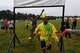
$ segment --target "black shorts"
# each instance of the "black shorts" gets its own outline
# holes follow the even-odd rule
[[[8,29],[7,25],[5,28],[6,29]]]
[[[5,27],[1,27],[1,29],[5,29]]]
[[[51,44],[46,48],[46,42],[45,41],[41,41],[41,48],[45,48],[48,50],[51,50],[52,46]]]
[[[44,41],[40,41],[41,47],[42,48],[46,48],[46,42]]]
[[[9,29],[13,29],[13,27],[9,27]]]
[[[51,50],[52,46],[51,43],[47,48],[47,50]]]
[[[29,25],[25,26],[28,27],[28,26]]]

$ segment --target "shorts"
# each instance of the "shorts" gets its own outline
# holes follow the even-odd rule
[[[29,26],[30,25],[26,25],[26,30]]]
[[[7,30],[8,28],[6,25],[5,29]]]
[[[46,44],[45,41],[40,41],[41,47],[42,48],[46,48]]]
[[[41,44],[41,48],[45,48],[48,50],[51,50],[52,46],[51,44],[46,48],[46,42],[44,41],[40,41]]]
[[[51,43],[47,48],[47,50],[51,50],[52,46]]]
[[[9,29],[13,29],[13,27],[9,27]]]
[[[5,27],[1,27],[1,29],[5,29]]]

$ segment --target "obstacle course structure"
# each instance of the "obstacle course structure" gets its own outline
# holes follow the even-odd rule
[[[65,0],[14,0],[14,7],[13,8],[14,16],[13,20],[14,18],[14,33],[11,41],[10,42],[9,47],[8,45],[7,53],[10,53],[10,48],[13,42],[13,46],[15,49],[15,43],[16,45],[15,40],[17,40],[20,45],[20,42],[16,34],[15,29],[15,17],[16,19],[15,14],[15,9],[22,8],[41,8],[45,7],[43,8],[52,7],[63,7],[62,12],[62,17],[61,28],[63,28],[64,23],[64,18],[65,4]],[[60,48],[60,52],[63,53],[65,53],[63,39],[62,35],[60,38],[59,44]],[[63,30],[65,29],[61,29]]]

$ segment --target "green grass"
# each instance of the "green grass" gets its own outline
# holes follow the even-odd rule
[[[18,44],[17,40],[16,43],[16,48],[14,49],[13,48],[13,44],[11,48],[12,49],[13,49],[11,52],[12,53],[41,53],[41,50],[39,41],[38,41],[36,36],[33,41],[34,42],[30,42],[28,39],[28,38],[30,35],[30,31],[31,27],[30,26],[27,30],[25,27],[25,23],[23,22],[17,22],[16,25],[16,34],[18,37],[21,43],[22,44]],[[80,37],[75,37],[77,36],[72,35],[72,39],[70,40],[65,39],[65,36],[64,38],[64,42],[65,52],[68,53],[80,53]],[[0,34],[0,53],[6,53],[10,40],[11,42],[12,35],[9,34],[5,35],[1,35],[1,32]],[[49,51],[47,52],[51,53],[60,53],[59,48],[57,45],[57,42],[53,41],[51,42],[53,42],[52,47],[52,48],[51,52]],[[50,20],[50,22],[54,24],[58,31],[60,28],[60,22],[62,21],[58,20]],[[79,25],[80,21],[79,19],[77,29],[80,29],[80,23]],[[38,20],[38,24],[42,22],[41,20]]]

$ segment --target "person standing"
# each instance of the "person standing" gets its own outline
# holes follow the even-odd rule
[[[72,29],[76,29],[77,23],[77,16],[73,16],[72,28]]]
[[[13,24],[14,26],[13,20],[9,20],[11,21],[8,21],[8,25],[10,33],[11,34],[13,34],[13,28],[14,30]]]
[[[4,33],[5,32],[5,28],[4,21],[2,18],[0,21],[1,32]]]
[[[1,18],[0,20],[0,33],[1,31]]]
[[[8,31],[8,19],[6,17],[4,21],[5,29],[6,34]]]
[[[70,29],[70,19],[68,17],[65,22],[65,29]],[[71,37],[71,35],[68,31],[66,34],[65,32],[65,37],[70,39]]]

